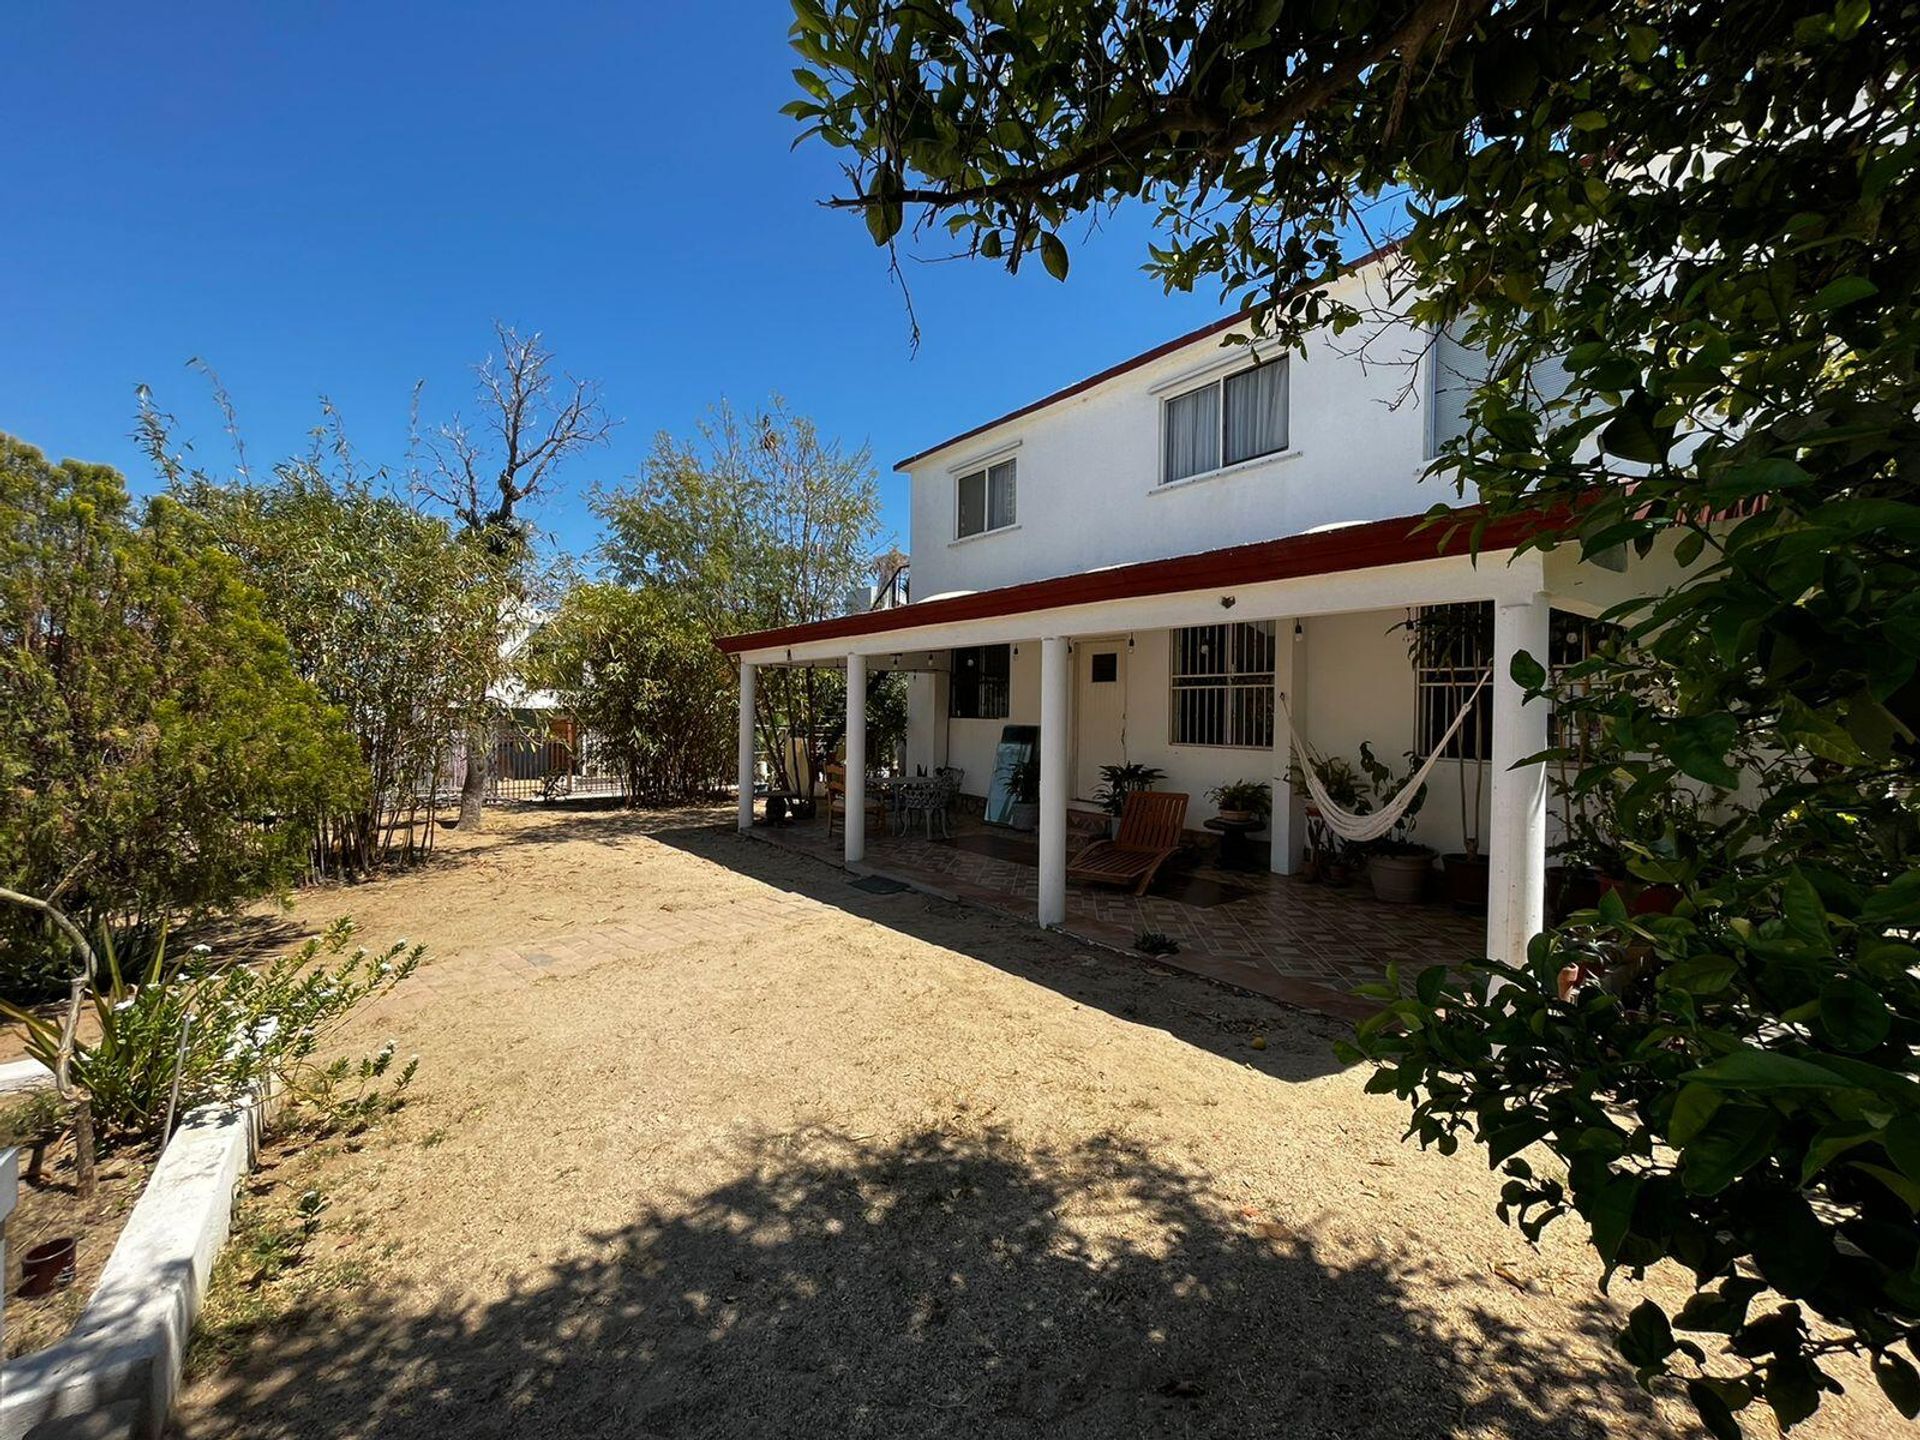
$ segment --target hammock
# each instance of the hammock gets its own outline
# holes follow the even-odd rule
[[[1317,772],[1322,758],[1312,749],[1293,717],[1285,695],[1280,699],[1293,748],[1299,753],[1301,775],[1320,815],[1336,836],[1353,843],[1367,843],[1385,836],[1399,823],[1453,739],[1492,674],[1489,670],[1476,684],[1438,744],[1434,746],[1425,762],[1378,812],[1362,814],[1342,809],[1328,794]]]

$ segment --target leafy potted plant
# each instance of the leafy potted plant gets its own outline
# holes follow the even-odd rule
[[[1429,846],[1411,840],[1417,817],[1426,800],[1427,788],[1423,783],[1389,833],[1366,846],[1368,876],[1376,897],[1386,903],[1409,904],[1422,900],[1436,852]],[[1414,768],[1412,752],[1408,753],[1408,775],[1398,775],[1390,765],[1375,756],[1368,741],[1360,745],[1360,768],[1371,781],[1374,798],[1385,803],[1399,794]]]
[[[1134,791],[1149,790],[1166,776],[1160,768],[1134,763],[1101,766],[1102,785],[1094,799],[1111,818],[1109,826],[1110,832],[1117,832],[1119,817],[1124,813],[1126,797]]]
[[[1565,836],[1554,852],[1558,864],[1550,868],[1548,903],[1558,917],[1598,906],[1607,894],[1617,892],[1631,916],[1672,913],[1682,894],[1679,883],[1691,870],[1690,858],[1700,853],[1702,836],[1714,828],[1701,811],[1702,797],[1682,785],[1648,789],[1633,783],[1630,775],[1612,767],[1593,766],[1562,793],[1566,795]]]
[[[1030,756],[1017,763],[1011,772],[1010,783],[1016,798],[1009,808],[1008,823],[1010,828],[1022,831],[1032,831],[1037,828],[1038,806],[1039,762],[1037,757]]]
[[[1410,657],[1418,668],[1451,672],[1454,678],[1442,691],[1451,709],[1475,703],[1481,657],[1492,656],[1492,608],[1489,604],[1469,602],[1422,607],[1405,623]],[[1487,901],[1490,862],[1481,852],[1480,819],[1487,763],[1477,726],[1472,720],[1464,730],[1462,754],[1453,764],[1459,787],[1464,852],[1449,853],[1441,858],[1448,902],[1459,911],[1484,912]]]
[[[1219,818],[1230,823],[1240,823],[1267,818],[1271,812],[1271,787],[1265,782],[1254,780],[1239,780],[1226,783],[1208,790],[1207,796],[1216,805]]]
[[[1314,803],[1309,803],[1307,811],[1308,852],[1304,878],[1337,886],[1348,884],[1359,852],[1356,847],[1334,835]],[[1315,759],[1314,772],[1321,789],[1332,803],[1352,814],[1370,813],[1371,805],[1361,787],[1360,777],[1351,762],[1342,757],[1328,756]],[[1297,760],[1289,760],[1289,782],[1295,789],[1306,789]]]

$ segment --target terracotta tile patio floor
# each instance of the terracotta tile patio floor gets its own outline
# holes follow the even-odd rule
[[[1397,906],[1376,901],[1363,881],[1339,889],[1282,876],[1219,869],[1210,846],[1204,843],[1168,864],[1147,896],[1071,882],[1068,889],[1066,933],[1104,946],[1130,951],[1141,931],[1160,932],[1180,944],[1178,954],[1152,957],[1152,962],[1196,973],[1278,1000],[1346,1018],[1361,1018],[1374,1007],[1351,993],[1356,985],[1384,978],[1388,962],[1398,962],[1405,981],[1430,963],[1460,964],[1485,954],[1485,921],[1432,904]],[[1032,919],[1036,902],[1037,856],[1033,837],[968,819],[955,821],[952,841],[870,832],[862,871],[896,878],[918,888]],[[840,865],[843,840],[819,819],[778,826],[755,825],[755,837]],[[1077,834],[1070,838],[1070,849],[1084,842]]]

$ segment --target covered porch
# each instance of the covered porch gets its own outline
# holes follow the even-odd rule
[[[1178,950],[1150,957],[1152,962],[1305,1008],[1356,1019],[1372,1008],[1352,996],[1356,985],[1383,979],[1390,962],[1412,970],[1432,963],[1459,964],[1482,954],[1484,924],[1439,905],[1397,906],[1375,901],[1363,880],[1338,889],[1297,877],[1220,868],[1216,854],[1202,841],[1168,867],[1144,897],[1116,888],[1069,884],[1062,932],[1113,949],[1133,951],[1142,933],[1166,937]],[[870,829],[859,873],[904,883],[925,893],[1024,917],[1033,915],[1038,891],[1038,836],[985,824],[967,807],[953,818],[951,839]],[[823,817],[755,828],[754,836],[786,849],[843,865],[845,848],[837,827],[830,836]]]
[[[834,837],[838,860],[855,869],[880,861],[950,880],[947,888],[1004,908],[1019,907],[1041,924],[1128,947],[1143,929],[1180,941],[1187,960],[1203,955],[1340,992],[1381,973],[1390,960],[1409,968],[1489,956],[1518,963],[1544,920],[1549,793],[1544,765],[1526,761],[1548,747],[1548,708],[1511,677],[1514,656],[1548,657],[1554,610],[1592,617],[1633,591],[1624,573],[1519,548],[1533,527],[1525,518],[1484,525],[1470,545],[1474,511],[1447,525],[1411,516],[973,593],[931,598],[898,608],[726,639],[722,645],[741,665],[740,828],[754,827],[755,673],[767,666],[844,666],[850,695],[862,695],[870,668],[933,669],[939,656],[962,647],[1013,645],[1028,653],[1037,679],[1038,825],[1030,842],[969,827],[950,845],[871,835],[865,810],[868,755],[863,707],[849,706],[845,740],[846,826]],[[1286,637],[1312,630],[1314,622],[1372,612],[1479,603],[1492,606],[1485,854],[1490,872],[1484,925],[1426,907],[1407,911],[1289,880],[1305,843],[1306,799],[1288,779],[1289,727],[1276,722],[1266,752],[1243,752],[1271,787],[1271,881],[1256,889],[1238,875],[1224,903],[1216,891],[1230,882],[1199,867],[1184,881],[1203,903],[1184,903],[1168,884],[1142,898],[1068,884],[1068,860],[1075,841],[1075,644],[1101,637],[1255,621]],[[1304,706],[1303,645],[1273,645],[1270,707],[1275,717]],[[1315,686],[1339,687],[1343,664],[1339,655],[1318,666]],[[823,850],[825,826],[772,839]]]

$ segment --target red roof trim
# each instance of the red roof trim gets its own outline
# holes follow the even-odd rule
[[[1472,549],[1472,525],[1483,516],[1476,506],[1454,511],[1444,529],[1424,516],[1408,516],[1050,579],[771,630],[727,636],[716,643],[729,654],[1102,602],[1212,589],[1356,570],[1462,554]],[[1478,540],[1481,551],[1509,551],[1550,525],[1549,517],[1531,514],[1490,521]]]
[[[1243,311],[1219,319],[1131,357],[1041,398],[953,436],[897,462],[893,468],[895,472],[904,471],[921,460],[1000,426],[1071,398],[1119,376],[1151,363],[1188,345],[1246,322],[1249,312]],[[1350,274],[1398,249],[1398,242],[1392,242],[1375,248],[1345,266],[1343,273]]]

